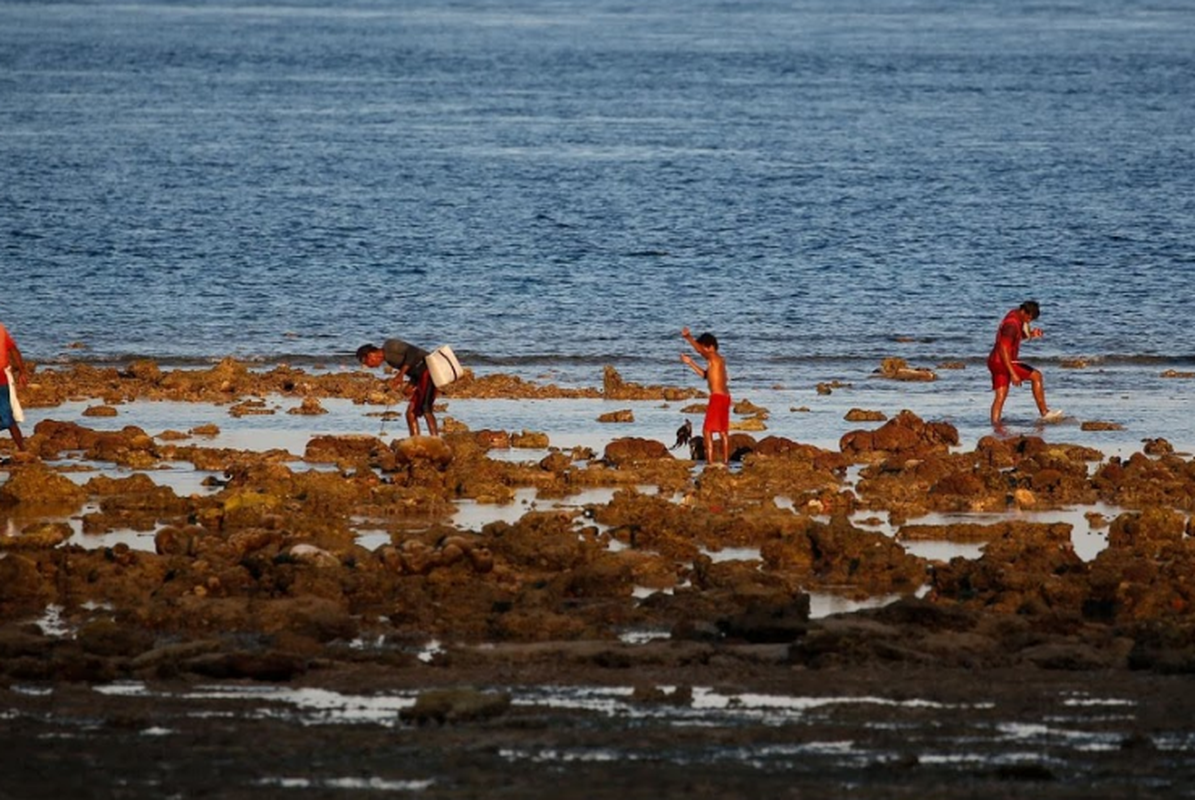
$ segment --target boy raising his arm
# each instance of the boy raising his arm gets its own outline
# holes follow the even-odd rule
[[[710,395],[703,427],[703,437],[707,462],[714,462],[713,440],[716,433],[722,441],[722,464],[729,464],[729,425],[731,398],[728,389],[728,378],[724,358],[719,354],[717,338],[708,331],[695,339],[687,326],[682,331],[682,337],[707,361],[706,368],[701,368],[688,353],[681,353],[681,360],[698,374],[707,380]]]

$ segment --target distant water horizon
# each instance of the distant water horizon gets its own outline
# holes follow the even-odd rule
[[[1137,391],[1145,376],[1195,366],[1195,328],[1188,323],[1195,268],[1195,9],[1136,0],[979,5],[889,0],[792,3],[662,2],[643,10],[604,0],[580,5],[528,0],[496,10],[488,3],[315,2],[0,4],[0,266],[4,273],[0,318],[39,364],[120,363],[147,357],[169,365],[202,365],[229,356],[259,364],[344,365],[359,344],[394,336],[428,347],[448,343],[474,369],[593,384],[608,363],[635,381],[674,379],[682,326],[719,335],[738,381],[760,386],[797,374],[804,380],[867,374],[891,355],[925,366],[961,360],[977,375],[1003,313],[1027,298],[1041,301],[1046,338],[1026,347],[1026,359],[1055,367],[1080,359],[1094,368],[1074,382],[1123,381],[1112,390]]]

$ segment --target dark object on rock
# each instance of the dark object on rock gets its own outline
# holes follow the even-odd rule
[[[1160,455],[1173,453],[1174,449],[1170,442],[1163,438],[1153,438],[1144,440],[1143,452],[1147,455]]]
[[[671,449],[676,449],[691,442],[692,436],[692,425],[690,420],[685,420],[682,426],[678,427],[676,441]]]

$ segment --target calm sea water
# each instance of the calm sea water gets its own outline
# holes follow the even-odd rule
[[[1195,272],[1195,5],[1155,0],[948,2],[944,0],[668,0],[630,5],[619,0],[203,2],[0,2],[0,314],[31,359],[207,361],[230,354],[270,362],[339,363],[362,342],[395,335],[427,346],[450,342],[470,366],[593,385],[608,362],[634,380],[679,381],[680,327],[718,333],[738,387],[866,375],[890,354],[924,365],[963,359],[979,393],[987,390],[982,364],[1001,314],[1026,298],[1041,301],[1047,338],[1030,346],[1037,362],[1085,357],[1104,368],[1067,375],[1074,391],[1129,391],[1168,367],[1195,368],[1195,332],[1189,323]]]

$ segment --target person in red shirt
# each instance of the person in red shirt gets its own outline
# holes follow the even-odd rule
[[[28,382],[27,370],[17,344],[1,323],[0,326],[0,428],[7,428],[20,452],[25,449],[23,436],[10,399],[10,380],[15,376],[18,386],[25,387]]]
[[[987,361],[987,365],[991,374],[994,397],[991,408],[991,422],[994,427],[1000,427],[1003,407],[1011,384],[1019,387],[1026,379],[1031,382],[1033,396],[1042,420],[1049,421],[1062,417],[1062,411],[1050,410],[1046,402],[1042,373],[1037,369],[1019,360],[1019,347],[1022,340],[1040,338],[1044,335],[1042,329],[1031,327],[1030,323],[1038,319],[1040,312],[1039,303],[1031,300],[1008,312],[998,328],[995,343]]]

